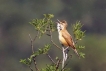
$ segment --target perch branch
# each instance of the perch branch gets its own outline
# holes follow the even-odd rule
[[[68,61],[61,70],[62,71],[64,71],[64,68],[68,65],[70,60],[68,60],[68,59],[72,58],[72,55],[69,55],[67,58],[67,59]]]

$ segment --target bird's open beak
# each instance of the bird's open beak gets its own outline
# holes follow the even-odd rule
[[[60,24],[60,20],[57,19],[57,20]]]
[[[58,22],[55,23],[60,24],[60,21],[57,19]]]

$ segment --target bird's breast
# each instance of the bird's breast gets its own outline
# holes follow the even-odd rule
[[[65,39],[63,39],[65,38],[61,36],[63,35],[59,35],[59,40],[61,43],[62,44],[65,46],[69,46]]]

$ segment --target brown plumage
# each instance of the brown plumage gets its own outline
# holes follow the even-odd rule
[[[68,24],[67,23],[64,19],[63,21],[60,22],[59,20],[59,23],[56,24],[58,24],[57,27],[59,35],[59,39],[61,43],[62,44],[67,47],[71,47],[78,56],[79,56],[79,55],[75,47],[75,45],[71,35],[68,33],[67,29],[66,29]]]

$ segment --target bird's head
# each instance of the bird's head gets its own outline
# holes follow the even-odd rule
[[[57,23],[57,30],[60,31],[66,29],[67,25],[67,22],[65,20],[61,21],[57,20],[59,21],[55,23]]]

